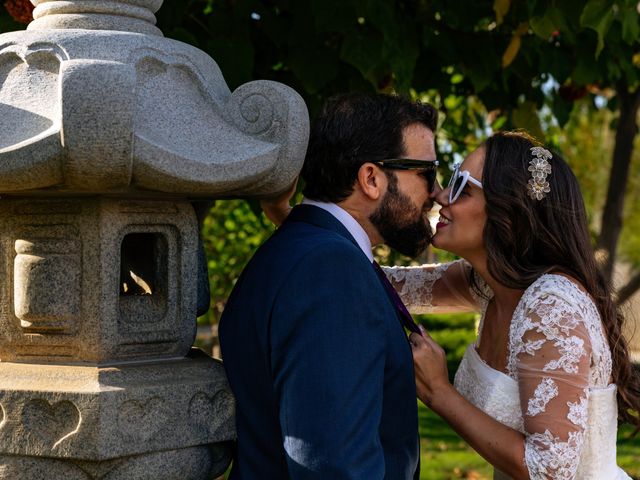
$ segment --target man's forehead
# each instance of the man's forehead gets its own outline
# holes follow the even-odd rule
[[[436,156],[433,134],[433,132],[425,127],[406,132],[404,136],[404,157],[425,160],[434,160]]]

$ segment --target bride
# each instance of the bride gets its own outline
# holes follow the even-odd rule
[[[631,411],[640,412],[640,381],[634,374],[621,331],[622,318],[611,298],[610,290],[597,268],[589,237],[585,209],[576,179],[564,161],[533,142],[526,134],[510,132],[494,134],[456,169],[448,187],[434,195],[443,208],[432,244],[461,256],[464,260],[438,266],[388,267],[385,271],[407,305],[416,312],[476,309],[482,313],[477,341],[467,349],[452,386],[449,382],[444,352],[427,333],[411,335],[418,397],[451,425],[476,451],[495,467],[495,479],[630,479],[616,464],[617,419],[640,425],[640,418]]]

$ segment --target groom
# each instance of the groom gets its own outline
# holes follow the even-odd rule
[[[314,123],[302,172],[305,200],[294,208],[274,235],[257,251],[233,290],[223,314],[219,330],[224,365],[237,403],[237,448],[230,479],[348,479],[361,480],[418,478],[419,445],[416,394],[411,350],[402,325],[413,330],[412,319],[373,261],[371,246],[385,243],[408,256],[415,256],[427,247],[432,235],[426,215],[432,204],[429,193],[434,189],[436,167],[434,141],[437,113],[431,105],[412,102],[399,96],[351,94],[330,99]]]

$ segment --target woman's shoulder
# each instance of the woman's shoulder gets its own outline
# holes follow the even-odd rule
[[[546,273],[537,278],[525,291],[523,295],[526,304],[537,302],[546,298],[553,299],[557,302],[565,303],[577,306],[585,306],[588,304],[594,304],[593,300],[582,283],[573,277],[563,273]]]
[[[526,330],[536,325],[540,329],[555,328],[561,326],[579,328],[598,329],[601,323],[601,318],[598,308],[590,295],[582,284],[576,279],[568,275],[556,273],[549,273],[539,276],[525,291],[519,305],[519,311],[514,316],[517,323],[521,323],[520,328]]]

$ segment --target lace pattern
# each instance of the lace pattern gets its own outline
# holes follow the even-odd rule
[[[549,362],[545,369],[552,370],[560,368],[569,373],[575,373],[575,366],[584,349],[583,339],[570,335],[580,324],[588,330],[588,339],[591,343],[593,368],[590,372],[590,385],[605,386],[609,383],[612,366],[611,355],[598,311],[591,298],[571,281],[564,276],[548,274],[542,276],[527,289],[514,312],[510,334],[509,357],[507,363],[507,373],[517,381],[517,358],[522,352],[532,355],[550,340],[561,350],[562,356]],[[544,338],[530,339],[525,334],[533,329],[543,333]],[[527,306],[532,304],[538,319],[537,323],[527,316]]]
[[[601,392],[608,390],[611,373],[611,356],[597,309],[590,297],[566,277],[548,274],[541,277],[526,290],[513,314],[509,335],[509,345],[506,374],[494,370],[482,362],[473,346],[469,349],[456,376],[456,388],[473,403],[505,425],[518,426],[525,435],[525,460],[531,479],[576,479],[614,478],[610,476],[602,477],[603,472],[619,472],[620,478],[625,478],[624,473],[615,466],[615,433],[606,437],[603,432],[616,432],[615,415],[601,416],[600,412],[615,412],[615,395],[592,397],[591,391]],[[469,365],[474,357],[479,368],[495,372],[480,379]],[[594,459],[594,455],[602,456],[606,452],[607,462]],[[510,400],[496,392],[511,392]],[[586,456],[581,455],[587,447]]]
[[[534,416],[545,411],[545,408],[549,401],[558,395],[558,388],[555,382],[549,378],[544,378],[537,387],[534,393],[534,397],[529,400],[528,404],[527,415]]]
[[[574,424],[586,430],[587,425],[588,407],[588,390],[584,390],[584,397],[580,398],[579,402],[567,402],[567,406],[569,407],[568,419]]]
[[[579,448],[584,440],[583,432],[571,432],[566,442],[553,435],[549,430],[545,430],[544,434],[535,433],[528,436],[525,443],[525,460],[528,467],[531,480],[564,479],[575,479],[579,460]]]
[[[479,292],[471,285],[469,289],[470,293],[474,299],[477,304],[486,308],[486,305],[493,296],[493,292],[489,286],[479,274],[474,270],[473,274],[475,283],[477,288],[478,288]],[[465,264],[470,268],[472,266],[465,261]]]
[[[383,270],[396,290],[397,290],[402,300],[413,313],[430,313],[433,309],[433,288],[435,283],[440,280],[449,267],[459,262],[458,261],[449,263],[403,267],[382,267]]]
[[[540,277],[525,291],[512,316],[505,373],[494,370],[481,360],[473,344],[469,347],[456,374],[455,387],[472,403],[500,422],[525,434],[525,460],[531,479],[593,480],[603,478],[629,479],[615,464],[616,401],[615,386],[609,385],[612,366],[611,356],[599,313],[591,298],[571,280],[561,275],[546,274]],[[480,328],[481,334],[488,303],[493,294],[485,282],[476,276],[480,294],[469,287],[470,265],[463,261],[434,266],[386,268],[386,273],[407,305],[416,313],[432,311],[435,286],[438,306],[443,305],[441,293],[453,304],[462,304],[466,301],[481,311]]]

